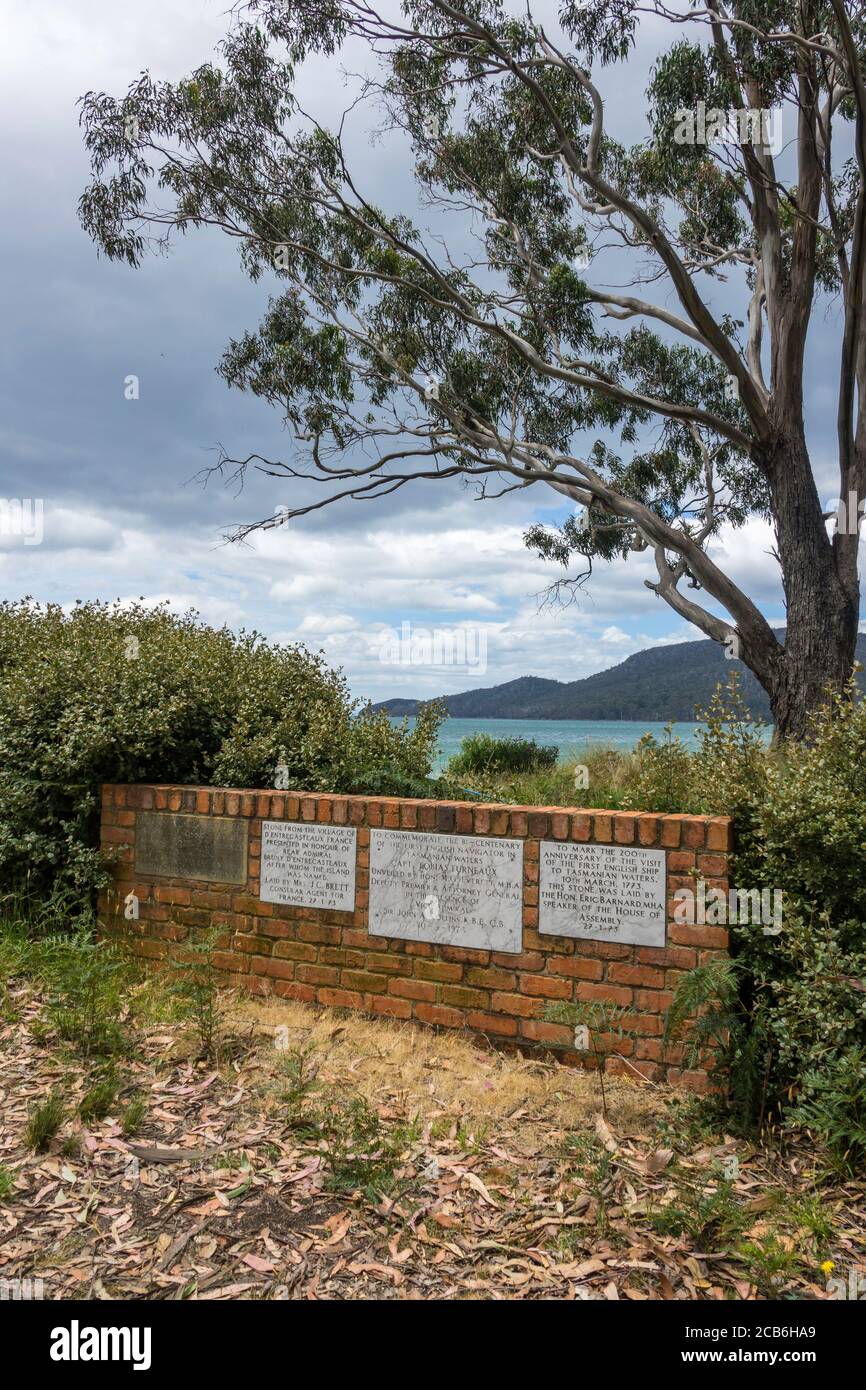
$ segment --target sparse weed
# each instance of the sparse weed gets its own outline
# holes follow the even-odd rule
[[[36,1152],[42,1152],[59,1130],[65,1117],[65,1108],[63,1098],[59,1092],[54,1091],[44,1101],[36,1103],[30,1110],[24,1137],[27,1147]]]
[[[104,1119],[111,1111],[117,1100],[120,1084],[116,1067],[112,1062],[96,1076],[93,1083],[85,1093],[78,1105],[78,1113],[82,1123],[86,1125],[92,1122]]]
[[[121,1115],[121,1129],[124,1135],[128,1137],[137,1133],[141,1126],[147,1112],[147,1102],[145,1097],[139,1093],[130,1098]]]

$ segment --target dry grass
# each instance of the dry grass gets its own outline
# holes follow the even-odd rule
[[[252,1031],[254,1037],[273,1036],[280,1025],[288,1029],[289,1049],[311,1045],[320,1082],[359,1095],[376,1105],[392,1100],[424,1121],[457,1107],[469,1123],[492,1123],[505,1118],[523,1121],[519,1128],[540,1133],[539,1121],[544,1121],[548,1144],[551,1131],[592,1127],[600,1106],[598,1082],[593,1075],[555,1062],[484,1049],[470,1038],[458,1033],[438,1033],[421,1025],[347,1015],[288,1001],[252,1000],[233,995],[226,1023],[231,1030]],[[628,1079],[605,1078],[610,1124],[629,1132],[642,1129],[663,1110],[664,1093]],[[256,1057],[264,1071],[279,1075],[281,1052],[258,1048]]]

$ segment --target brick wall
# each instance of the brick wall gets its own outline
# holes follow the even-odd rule
[[[113,889],[100,900],[100,921],[107,932],[127,931],[138,954],[156,962],[179,949],[190,928],[224,927],[216,961],[229,983],[258,993],[482,1033],[502,1044],[563,1048],[562,1059],[579,1065],[587,1059],[575,1051],[572,1029],[543,1020],[544,1009],[551,1000],[607,999],[627,1008],[623,1038],[614,1040],[607,1070],[705,1088],[706,1074],[682,1070],[680,1048],[662,1049],[664,1014],[681,973],[728,946],[725,928],[674,923],[672,896],[678,887],[694,887],[696,872],[709,886],[726,890],[732,827],[725,818],[662,815],[400,799],[164,786],[106,785],[103,789],[102,844],[120,852]],[[524,841],[523,950],[514,954],[371,936],[367,930],[369,839],[372,827],[516,838]],[[667,944],[658,948],[538,934],[539,841],[550,839],[662,849],[666,852]],[[355,912],[326,911],[268,903],[258,899],[261,825],[265,819],[357,826]],[[248,828],[247,881],[237,885],[135,872],[136,816],[146,810],[244,819]],[[139,898],[139,921],[124,921],[122,900],[132,891]]]

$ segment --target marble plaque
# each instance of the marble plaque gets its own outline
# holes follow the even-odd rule
[[[304,822],[262,821],[260,896],[262,901],[303,907],[353,912],[355,907],[356,828]]]
[[[523,841],[513,839],[372,829],[370,843],[369,931],[372,935],[512,953],[522,950]]]
[[[666,867],[664,850],[635,848],[627,846],[541,841],[540,850],[539,930],[540,934],[611,941],[615,943],[664,947],[666,938]]]

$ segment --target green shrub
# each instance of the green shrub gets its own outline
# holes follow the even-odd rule
[[[120,1082],[115,1065],[111,1062],[96,1074],[80,1101],[78,1107],[78,1114],[84,1124],[103,1119],[111,1112],[116,1103],[120,1087]]]
[[[821,1136],[839,1161],[862,1162],[866,1086],[866,875],[866,703],[853,687],[849,698],[834,698],[814,719],[808,740],[776,750],[765,749],[762,730],[745,719],[735,686],[714,702],[679,810],[732,815],[735,827],[735,851],[730,870],[731,885],[783,893],[781,932],[765,937],[760,924],[731,924],[732,965],[703,966],[683,978],[668,1021],[672,1032],[686,1031],[692,1057],[714,1047],[728,1078],[732,1109],[739,1122],[757,1124],[772,1112]]]
[[[24,1138],[27,1147],[36,1152],[42,1152],[59,1130],[65,1117],[65,1108],[63,1098],[59,1091],[53,1091],[44,1101],[35,1103],[30,1109]]]
[[[220,973],[214,961],[214,955],[224,929],[212,927],[196,934],[191,933],[179,952],[169,958],[169,964],[172,975],[170,987],[178,1002],[181,1017],[193,1026],[199,1045],[201,1057],[216,1060],[219,1050],[222,1015],[219,992]]]
[[[462,739],[460,751],[449,760],[447,771],[451,776],[534,772],[555,767],[558,756],[558,749],[555,745],[547,746],[538,745],[535,740],[520,738],[497,738],[485,733],[477,733]]]
[[[635,746],[633,763],[625,788],[625,804],[640,810],[650,810],[664,814],[681,812],[692,798],[695,775],[694,757],[679,737],[673,734],[672,724],[667,724],[661,741],[651,734],[644,735]]]
[[[166,782],[273,787],[277,764],[284,763],[290,785],[301,790],[355,791],[412,789],[414,795],[430,794],[429,775],[441,713],[436,705],[425,706],[412,729],[351,700],[343,677],[306,649],[269,644],[258,634],[206,627],[193,612],[179,618],[160,606],[78,603],[71,613],[28,600],[0,603],[0,881],[11,888],[28,886],[37,896],[60,885],[86,902],[107,874],[98,850],[99,790],[101,782]],[[127,657],[128,639],[137,641],[137,656]]]
[[[347,1192],[359,1190],[370,1200],[377,1200],[394,1187],[400,1162],[408,1144],[418,1137],[419,1126],[401,1124],[386,1128],[378,1113],[360,1094],[344,1105],[331,1101],[315,1115],[315,1126],[321,1142],[323,1161],[329,1173],[324,1183],[328,1190]]]
[[[70,1043],[84,1056],[121,1054],[128,1050],[129,1042],[121,1023],[123,998],[131,977],[131,966],[114,943],[96,938],[91,924],[83,923],[66,936],[56,936],[39,943],[32,953],[34,970],[45,982],[48,990],[47,1021],[62,1040]]]
[[[832,1066],[808,1071],[803,1079],[801,1098],[792,1115],[793,1122],[813,1131],[822,1138],[840,1167],[861,1175],[866,1161],[866,1047],[854,1046],[833,1060]]]
[[[121,1130],[125,1137],[130,1137],[137,1133],[143,1122],[147,1112],[147,1099],[142,1093],[137,1093],[130,1098],[121,1115]]]

